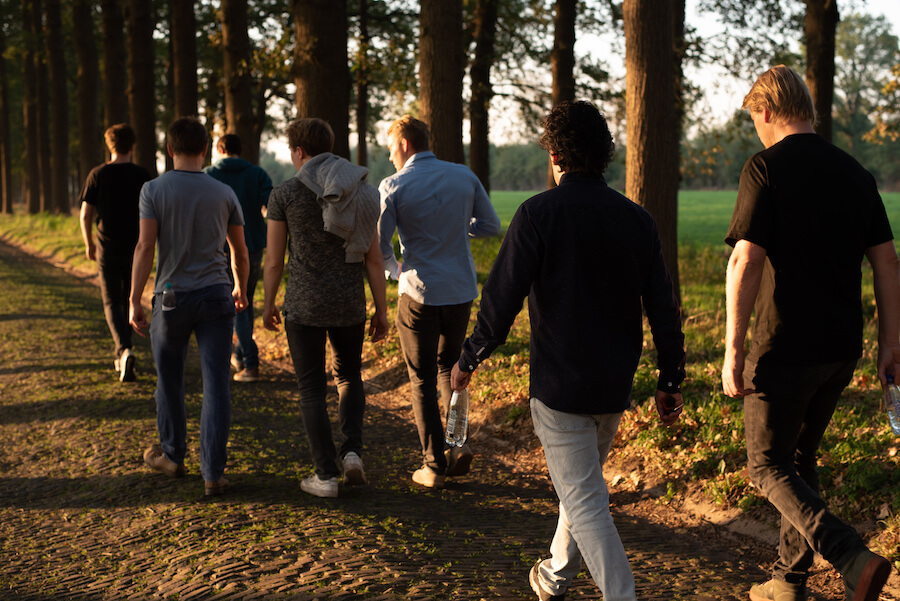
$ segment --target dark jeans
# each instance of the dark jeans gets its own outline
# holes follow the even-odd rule
[[[132,347],[132,329],[129,323],[129,300],[132,270],[132,254],[122,254],[106,251],[100,245],[97,256],[100,275],[100,288],[105,317],[115,346],[115,357],[118,358],[125,349]]]
[[[856,531],[832,514],[819,494],[819,481],[816,466],[817,450],[843,390],[850,381],[856,365],[855,361],[801,367],[776,365],[762,367],[748,361],[744,376],[746,386],[754,388],[760,392],[745,397],[744,406],[748,461],[751,478],[782,515],[779,554],[773,572],[775,579],[804,585],[816,551],[840,571],[865,545]]]
[[[450,374],[453,366],[459,359],[467,328],[472,302],[455,305],[436,306],[422,305],[403,293],[398,302],[397,326],[403,354],[407,365],[412,391],[412,403],[425,464],[442,475],[448,466],[444,454],[444,429],[438,402],[437,390],[440,386],[441,403],[447,409],[451,397]]]
[[[365,321],[356,326],[323,328],[303,325],[286,319],[284,325],[298,384],[302,418],[309,445],[315,464],[316,473],[323,478],[338,476],[340,472],[336,463],[336,451],[326,405],[327,383],[325,368],[325,349],[326,335],[331,344],[334,376],[338,392],[340,429],[345,438],[340,453],[341,457],[352,451],[362,456],[362,435],[365,398],[361,374],[361,361],[362,345],[365,332]]]
[[[247,369],[257,368],[259,364],[258,348],[253,338],[253,325],[255,316],[253,302],[256,286],[260,276],[263,251],[254,252],[249,254],[249,272],[246,290],[246,295],[249,303],[246,309],[236,315],[234,330],[237,340],[234,352]]]

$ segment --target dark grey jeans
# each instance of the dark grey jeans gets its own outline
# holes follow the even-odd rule
[[[746,386],[755,388],[758,392],[744,398],[745,427],[750,477],[782,515],[779,555],[772,572],[776,579],[797,584],[805,584],[808,570],[812,564],[815,552],[820,554],[840,571],[865,545],[856,531],[832,514],[819,494],[819,480],[816,467],[817,451],[843,390],[850,381],[857,361],[799,367],[779,365],[759,366],[748,361],[744,376]]]
[[[105,317],[115,346],[115,357],[118,358],[126,348],[132,348],[132,330],[129,320],[129,300],[132,270],[132,254],[124,254],[107,251],[99,245],[97,255],[100,274],[100,288]]]
[[[309,445],[315,464],[316,473],[323,478],[335,477],[341,475],[336,463],[337,455],[326,405],[327,379],[325,368],[325,349],[326,335],[331,344],[334,376],[338,392],[340,429],[345,438],[340,451],[341,457],[352,451],[362,456],[362,437],[365,397],[361,375],[361,355],[365,329],[365,321],[355,326],[326,328],[302,325],[287,319],[284,325],[298,384],[302,418]]]
[[[438,385],[440,389],[441,401],[446,408],[449,404],[451,394],[450,375],[453,365],[458,361],[465,338],[472,302],[455,305],[432,306],[419,303],[403,293],[398,302],[397,326],[403,354],[407,365],[412,391],[412,402],[417,428],[424,457],[424,464],[440,474],[445,474],[447,466],[444,450],[444,429],[438,402]]]

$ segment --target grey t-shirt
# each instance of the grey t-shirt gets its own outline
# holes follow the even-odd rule
[[[228,274],[229,266],[225,250],[228,226],[245,224],[241,208],[233,189],[204,173],[174,170],[144,184],[140,196],[140,219],[155,219],[158,224],[158,247],[155,293],[162,293],[167,282],[171,282],[176,292],[197,290],[218,284],[231,284]]]
[[[267,219],[271,221],[285,221],[288,234],[288,277],[283,308],[285,319],[307,326],[320,327],[340,327],[353,326],[364,322],[366,317],[366,303],[364,285],[364,263],[347,263],[345,259],[344,240],[336,235],[325,231],[322,210],[315,194],[295,177],[275,187],[269,199]]]

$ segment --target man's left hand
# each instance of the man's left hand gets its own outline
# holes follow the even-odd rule
[[[452,390],[460,392],[468,387],[469,383],[470,383],[473,372],[467,372],[460,369],[457,362],[453,367],[451,373],[450,382]]]
[[[672,425],[677,421],[683,410],[683,399],[681,393],[668,393],[657,389],[655,397],[656,406],[662,422],[666,425]]]

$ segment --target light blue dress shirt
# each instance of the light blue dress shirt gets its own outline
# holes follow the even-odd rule
[[[435,306],[460,304],[474,300],[478,295],[476,272],[468,239],[499,234],[500,221],[485,190],[473,172],[465,166],[440,160],[429,150],[411,156],[402,169],[382,181],[379,187],[381,206],[378,233],[387,276],[399,280],[399,294],[406,294],[419,303]],[[394,254],[392,240],[395,229],[399,234],[402,258],[402,270]]]

